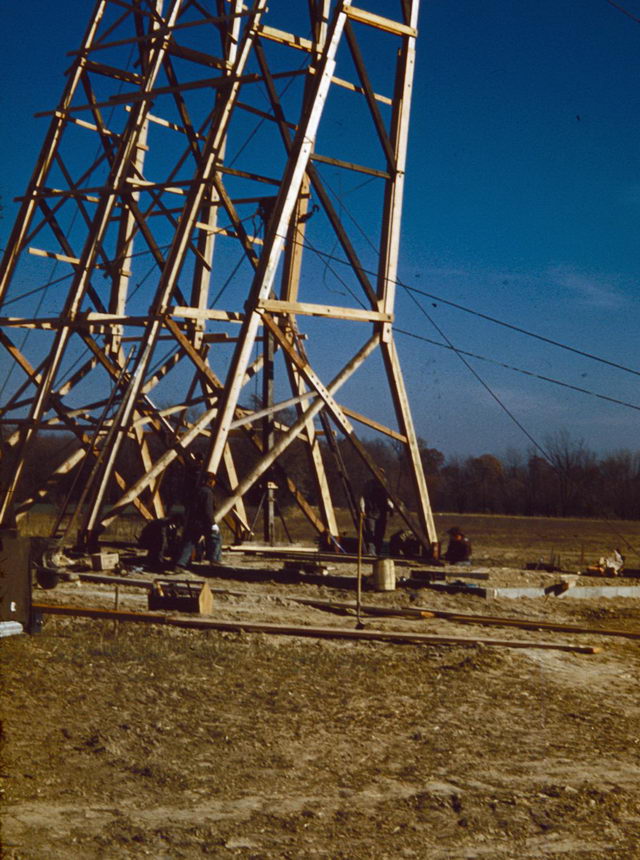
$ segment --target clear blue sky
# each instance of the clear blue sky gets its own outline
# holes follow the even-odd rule
[[[631,368],[638,368],[640,246],[637,229],[640,202],[640,24],[604,0],[422,0],[400,272],[401,279],[410,286]],[[48,123],[32,114],[54,107],[63,85],[63,72],[70,61],[64,54],[78,46],[92,4],[66,0],[63,15],[55,4],[33,0],[27,4],[8,4],[3,11],[0,105],[2,116],[0,193],[4,205],[0,242],[4,246],[16,209],[11,200],[24,190]],[[525,451],[532,443],[454,353],[426,342],[397,335],[418,433],[431,445],[449,454],[503,454],[509,447]],[[459,349],[640,406],[640,378],[523,336],[420,295],[421,310],[400,290],[397,326],[436,342],[445,337]],[[538,442],[562,428],[600,454],[623,448],[640,449],[640,413],[475,359],[467,359],[486,385]],[[627,0],[623,8],[640,19],[640,0]]]

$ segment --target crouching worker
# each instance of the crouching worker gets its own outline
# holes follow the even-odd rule
[[[151,521],[146,524],[139,536],[138,541],[140,547],[147,550],[146,565],[153,569],[159,569],[163,567],[165,562],[165,557],[173,557],[178,544],[179,532],[183,522],[183,517],[177,513],[168,517],[160,518]]]
[[[422,546],[411,530],[401,530],[396,532],[390,537],[389,544],[389,552],[392,557],[404,556],[410,558],[417,558],[421,555]]]
[[[448,530],[449,540],[448,546],[444,557],[447,562],[452,564],[469,562],[472,550],[470,541],[468,540],[459,527],[455,526]]]
[[[207,473],[203,482],[195,494],[187,511],[183,540],[176,562],[175,572],[184,573],[195,549],[200,540],[204,538],[205,559],[211,563],[216,563],[220,561],[221,537],[219,526],[215,523],[214,512],[214,489],[216,482],[216,476],[212,473]]]

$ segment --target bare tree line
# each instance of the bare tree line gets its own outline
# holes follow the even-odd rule
[[[599,456],[565,432],[559,432],[545,440],[544,452],[511,450],[501,457],[488,453],[479,456],[449,457],[420,439],[419,445],[433,508],[436,512],[475,513],[559,517],[612,517],[622,519],[640,519],[640,452],[622,451]],[[20,494],[27,498],[40,484],[43,462],[51,469],[67,457],[77,442],[69,435],[61,433],[37,438]],[[392,488],[411,508],[415,502],[414,491],[399,446],[392,441],[369,440],[364,444],[385,471]],[[304,452],[293,446],[288,450],[282,465],[309,502],[316,503],[315,488]],[[85,462],[63,477],[48,500],[56,504],[78,499],[91,463]],[[355,496],[359,495],[370,474],[347,440],[341,439],[338,447]],[[178,507],[184,498],[185,469],[176,461],[163,476],[164,495]],[[347,506],[346,496],[336,458],[325,444],[324,459],[336,506]],[[258,455],[252,446],[241,439],[233,441],[234,456],[242,473],[250,468]],[[117,467],[126,479],[135,478],[140,470],[133,451],[124,447]],[[278,501],[283,511],[293,502],[284,485],[280,486]],[[262,489],[257,485],[247,499],[248,504],[259,505]],[[109,499],[115,501],[120,491],[114,484]],[[5,458],[2,465],[11,468]]]

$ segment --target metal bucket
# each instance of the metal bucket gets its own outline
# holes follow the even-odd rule
[[[395,590],[396,584],[395,572],[393,559],[383,558],[375,561],[373,565],[373,583],[375,591],[388,591]]]

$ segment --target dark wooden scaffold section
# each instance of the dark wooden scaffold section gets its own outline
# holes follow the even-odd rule
[[[205,452],[203,467],[218,474],[226,492],[219,510],[239,538],[249,527],[243,498],[262,481],[272,517],[271,486],[286,486],[316,530],[330,546],[340,537],[324,458],[336,433],[350,441],[372,475],[386,487],[386,478],[354,431],[354,422],[394,440],[403,450],[418,504],[416,514],[387,486],[398,513],[427,550],[437,540],[416,436],[393,334],[394,308],[418,10],[418,0],[398,0],[396,17],[352,6],[349,0],[253,0],[98,0],[81,45],[73,55],[59,106],[48,114],[49,127],[0,266],[0,345],[11,365],[11,382],[0,409],[5,469],[0,500],[0,523],[10,525],[82,463],[85,469],[77,529],[86,542],[133,504],[146,519],[164,515],[173,500],[163,495],[163,475],[175,461],[188,469],[195,447]],[[373,361],[381,368],[392,427],[349,407],[346,400]],[[74,438],[71,454],[53,468],[39,463],[37,491],[23,492],[25,466],[39,437],[62,429]],[[281,460],[293,443],[305,446],[316,506],[293,481]],[[248,467],[234,455],[231,439],[241,433],[257,453]],[[336,174],[350,178],[353,190],[348,210],[331,185]],[[341,302],[327,304],[327,279],[337,283]],[[123,448],[135,451],[135,468],[121,469]],[[38,296],[35,312],[26,296]]]

